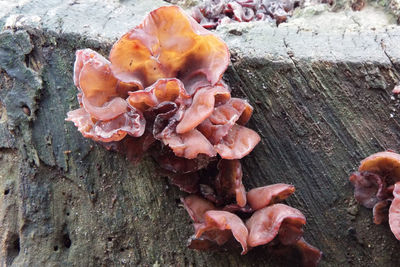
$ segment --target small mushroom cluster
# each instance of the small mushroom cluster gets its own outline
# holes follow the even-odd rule
[[[286,19],[292,15],[294,9],[299,6],[302,1],[300,0],[205,0],[202,4],[194,8],[193,7],[192,15],[202,26],[208,29],[214,29],[221,24],[226,24],[235,21],[241,22],[258,21],[275,21],[277,25],[288,20]]]
[[[364,207],[373,209],[373,219],[375,224],[380,224],[387,221],[389,222],[390,228],[397,239],[400,240],[400,155],[391,151],[387,151],[383,152],[379,152],[369,156],[362,161],[357,172],[353,173],[350,177],[350,181],[354,187],[354,198]]]
[[[188,244],[190,248],[202,250],[213,248],[217,245],[222,245],[228,242],[232,236],[239,242],[242,248],[242,255],[247,253],[249,249],[257,246],[268,245],[269,250],[288,248],[297,250],[301,256],[303,266],[317,266],[322,255],[319,250],[305,242],[302,236],[306,218],[300,211],[287,205],[279,203],[295,192],[295,186],[286,184],[275,184],[252,189],[247,194],[242,183],[242,172],[239,160],[221,160],[218,164],[219,171],[214,183],[215,193],[210,186],[206,186],[206,190],[200,189],[200,195],[192,194],[181,199],[184,206],[194,223],[195,234],[189,239]]]
[[[231,236],[230,229],[243,246],[243,254],[251,247],[271,243],[292,246],[301,252],[305,263],[317,264],[321,256],[320,251],[306,243],[302,238],[305,217],[300,211],[277,202],[284,199],[294,192],[294,186],[280,184],[254,189],[247,193],[242,183],[242,169],[239,160],[251,152],[260,140],[260,136],[254,131],[244,126],[250,119],[253,109],[246,100],[231,97],[230,89],[221,78],[230,61],[230,55],[227,46],[222,40],[205,29],[178,7],[170,6],[154,10],[145,19],[143,23],[122,36],[112,47],[108,60],[91,49],[77,50],[74,70],[74,82],[78,90],[79,109],[68,112],[67,120],[72,121],[84,137],[100,142],[106,148],[124,153],[132,161],[138,161],[145,151],[149,151],[172,183],[191,195],[182,199],[183,203],[196,225],[196,236],[190,244],[191,248],[209,248],[211,244],[225,244]],[[237,213],[243,213],[244,217],[252,215],[245,225]],[[215,176],[210,175],[210,169],[219,173]],[[217,165],[216,157],[221,158]]]

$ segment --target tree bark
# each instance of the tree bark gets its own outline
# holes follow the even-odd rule
[[[158,167],[148,156],[134,166],[120,154],[106,150],[101,145],[82,137],[72,123],[64,121],[67,112],[78,106],[72,75],[75,49],[89,47],[107,56],[112,43],[104,39],[87,38],[80,34],[25,26],[1,31],[0,36],[0,257],[0,266],[103,266],[126,265],[155,266],[162,265],[185,266],[270,266],[295,264],[299,259],[278,259],[267,253],[265,248],[257,248],[240,257],[240,248],[227,251],[199,252],[186,249],[186,241],[193,232],[190,219],[178,200],[183,194],[155,171]],[[372,30],[363,28],[334,30],[327,29],[303,30],[290,23],[277,28],[267,25],[229,25],[216,31],[231,47],[232,61],[224,77],[236,96],[246,97],[255,109],[249,127],[261,134],[262,140],[253,152],[242,160],[246,189],[281,182],[294,184],[297,192],[286,202],[302,211],[307,217],[306,240],[324,252],[321,266],[400,266],[400,259],[397,255],[400,245],[386,224],[373,225],[371,211],[359,206],[354,200],[352,188],[348,181],[349,174],[357,168],[360,160],[372,153],[387,149],[400,150],[399,99],[390,93],[400,76],[400,55],[397,45],[400,41],[400,29],[396,26]]]

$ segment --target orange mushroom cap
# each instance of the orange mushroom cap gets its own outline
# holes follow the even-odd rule
[[[247,220],[246,225],[249,230],[249,234],[247,242],[249,246],[253,247],[269,243],[279,234],[281,234],[280,241],[285,244],[287,244],[299,240],[303,235],[302,227],[306,222],[304,215],[299,210],[283,204],[275,204],[258,210]]]
[[[221,141],[216,145],[215,144],[215,149],[222,158],[227,159],[240,159],[249,154],[258,143],[261,139],[259,135],[254,131],[241,125],[235,124],[225,137],[223,137]]]
[[[181,202],[183,203],[184,207],[193,221],[196,223],[200,223],[204,222],[204,214],[209,210],[214,210],[215,208],[214,204],[211,202],[200,197],[196,195],[190,195],[183,198],[181,198]]]
[[[143,112],[158,105],[163,102],[175,102],[179,104],[185,105],[190,99],[190,95],[188,95],[182,83],[178,79],[174,78],[170,78],[168,79],[160,79],[150,86],[143,90],[133,91],[135,92],[129,92],[128,102],[130,105]]]
[[[251,116],[253,109],[246,100],[241,99],[237,98],[232,98],[227,102],[214,108],[212,114],[199,125],[198,128],[210,141],[214,145],[219,143],[223,137],[227,135],[230,129],[234,126],[236,122],[241,125],[245,125]]]
[[[229,63],[230,57],[226,44],[216,36],[203,28],[192,18],[185,14],[178,6],[168,6],[154,10],[145,18],[144,22],[121,37],[112,47],[109,58],[112,63],[112,69],[117,78],[124,82],[135,83],[142,88],[146,88],[161,78],[178,78],[183,82],[187,91],[192,95],[198,87],[209,85],[215,85],[221,78]]]
[[[359,172],[368,171],[380,175],[383,173],[388,177],[386,178],[395,181],[400,181],[400,155],[394,152],[388,151],[383,151],[385,152],[380,152],[373,154],[362,160],[359,168]]]
[[[143,134],[145,126],[145,121],[142,114],[138,113],[135,109],[129,108],[125,99],[127,95],[127,91],[121,91],[121,87],[111,71],[110,62],[96,52],[90,49],[84,49],[76,51],[76,59],[74,67],[74,82],[80,91],[78,98],[82,107],[76,110],[68,112],[66,120],[74,122],[78,129],[85,137],[90,138],[96,141],[108,142],[121,140],[128,134],[137,137]],[[132,87],[125,85],[127,90]]]
[[[241,244],[242,248],[242,255],[246,254],[248,249],[247,250],[247,245],[246,241],[248,236],[248,230],[241,219],[236,215],[232,213],[225,211],[215,210],[211,210],[204,213],[204,222],[198,225],[196,232],[196,237],[199,238],[202,234],[211,230],[218,230],[222,231],[227,230],[231,230],[233,235],[237,241]]]
[[[389,222],[390,228],[392,232],[399,241],[400,239],[400,182],[399,182],[394,185],[393,195],[394,197],[389,209]]]
[[[133,111],[124,113],[120,115],[112,120],[106,121],[100,121],[93,120],[90,114],[83,108],[78,109],[74,110],[67,113],[67,121],[72,121],[84,137],[92,139],[96,141],[106,142],[119,141],[121,140],[128,134],[132,136],[137,137],[141,136],[144,132],[145,128],[145,121],[142,115],[138,113]]]
[[[193,101],[189,108],[186,110],[184,115],[182,119],[179,123],[176,128],[176,132],[180,134],[188,132],[192,130],[200,124],[212,114],[214,109],[215,103],[216,98],[230,99],[230,94],[229,90],[226,86],[220,85],[210,86],[204,87],[198,90],[194,96]]]
[[[295,189],[294,185],[283,184],[275,184],[262,187],[255,188],[251,190],[247,193],[247,199],[252,209],[258,210],[267,206],[283,200],[287,198],[294,193]]]
[[[396,238],[400,240],[400,155],[391,151],[385,151],[372,154],[363,160],[357,172],[353,173],[349,178],[354,187],[354,194],[355,198],[359,203],[368,208],[373,208],[374,223],[379,224],[385,221],[389,220],[389,224],[392,231]]]

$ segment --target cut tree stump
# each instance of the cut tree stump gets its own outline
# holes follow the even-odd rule
[[[78,106],[72,75],[75,50],[89,47],[107,56],[114,39],[140,22],[147,12],[165,3],[161,1],[113,2],[104,5],[101,1],[90,3],[31,0],[20,6],[10,6],[0,14],[0,25],[5,27],[0,37],[0,266],[136,266],[294,266],[299,259],[278,259],[259,247],[240,257],[240,248],[226,251],[200,252],[186,249],[186,241],[193,232],[190,219],[178,200],[184,194],[156,172],[157,166],[149,156],[135,166],[118,153],[108,151],[98,144],[82,137],[72,123],[64,121],[67,112]],[[244,182],[247,189],[274,183],[283,182],[295,185],[296,192],[287,202],[307,216],[305,239],[325,253],[319,266],[400,266],[400,243],[392,234],[387,224],[373,225],[372,211],[359,206],[354,200],[352,187],[348,181],[349,174],[357,168],[360,160],[372,153],[388,149],[400,151],[399,99],[391,93],[400,75],[400,27],[391,24],[391,18],[378,9],[368,8],[360,12],[325,13],[307,18],[300,17],[278,27],[264,23],[234,24],[221,27],[215,32],[227,42],[232,54],[232,62],[223,78],[231,86],[233,95],[247,98],[255,110],[249,126],[261,135],[262,140],[253,152],[243,160]]]

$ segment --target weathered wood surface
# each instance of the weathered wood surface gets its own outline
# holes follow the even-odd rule
[[[230,266],[286,266],[288,262],[278,262],[262,248],[256,248],[245,256],[239,256],[239,249],[226,252],[195,252],[184,247],[193,230],[188,216],[177,201],[183,194],[155,172],[156,166],[150,157],[135,166],[125,160],[123,156],[106,150],[94,142],[83,138],[72,124],[64,121],[66,112],[78,106],[72,78],[74,51],[88,46],[107,56],[111,44],[109,40],[88,38],[83,34],[25,27],[0,32],[0,228],[0,266],[113,266],[117,265]],[[287,202],[304,212],[308,219],[305,238],[325,253],[320,266],[400,266],[400,243],[394,238],[387,224],[377,226],[372,223],[372,212],[355,204],[348,178],[361,159],[374,152],[386,149],[400,150],[399,100],[390,93],[400,74],[400,27],[384,26],[374,29],[341,21],[341,27],[300,28],[293,24],[276,27],[259,24],[226,26],[218,31],[231,48],[233,62],[224,77],[233,89],[233,94],[248,98],[255,110],[250,126],[262,135],[262,141],[244,161],[244,182],[247,188],[278,182],[294,183],[298,191]]]

